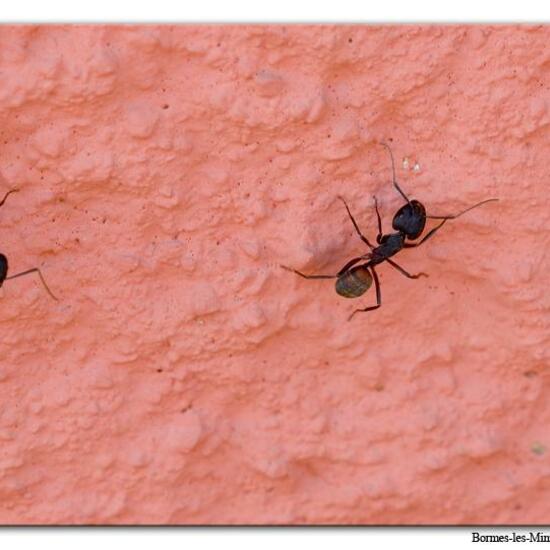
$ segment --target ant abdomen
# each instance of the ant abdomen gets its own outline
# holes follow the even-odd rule
[[[335,286],[336,292],[341,296],[349,298],[355,298],[364,294],[370,287],[373,281],[370,271],[365,266],[356,266],[341,274],[337,279]]]
[[[426,210],[422,203],[416,200],[412,200],[400,208],[394,216],[392,223],[392,227],[397,231],[404,233],[408,239],[413,240],[418,238],[424,230],[426,223]]]
[[[8,262],[6,256],[0,253],[0,288],[7,276],[8,268]]]

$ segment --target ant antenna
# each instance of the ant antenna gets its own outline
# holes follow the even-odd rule
[[[455,219],[459,217],[469,211],[473,209],[486,203],[497,201],[500,199],[496,198],[492,198],[480,202],[470,207],[455,215],[443,216],[437,216],[427,215],[426,218],[433,219],[441,219],[445,220],[450,219]]]
[[[400,187],[396,180],[395,164],[393,154],[391,149],[387,143],[383,142],[379,142],[380,144],[386,148],[389,152],[391,160],[392,168],[393,184],[396,189],[405,200],[410,204],[410,200],[409,199]]]
[[[58,302],[58,299],[51,291],[47,285],[43,277],[39,268],[33,268],[28,270],[27,270],[5,278],[5,280],[13,279],[19,277],[27,275],[36,272],[39,276],[44,287],[52,299]]]

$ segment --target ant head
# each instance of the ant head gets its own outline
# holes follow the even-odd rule
[[[6,256],[0,253],[0,288],[7,276],[8,268],[8,262]]]
[[[426,211],[424,206],[418,201],[412,200],[399,209],[395,215],[392,222],[392,228],[405,234],[408,239],[413,240],[419,237],[424,229],[426,222]]]
[[[340,275],[337,280],[335,286],[336,292],[341,296],[349,298],[355,298],[360,296],[368,290],[372,284],[372,276],[368,269],[363,265],[354,267]]]

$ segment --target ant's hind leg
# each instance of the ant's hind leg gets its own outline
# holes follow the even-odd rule
[[[12,189],[5,194],[3,198],[0,202],[0,207],[4,204],[8,196],[11,194],[20,191],[17,189]]]
[[[345,264],[345,266],[335,275],[307,275],[299,271],[289,267],[282,265],[279,266],[286,270],[294,273],[306,279],[331,279],[340,277],[344,273],[349,270],[352,266],[356,264],[360,261],[366,258],[362,256],[354,258]]]
[[[337,278],[337,275],[308,275],[304,274],[301,272],[292,268],[282,265],[280,265],[280,267],[286,270],[294,273],[306,279],[332,279]]]
[[[421,276],[428,277],[427,273],[422,272],[415,274],[414,275],[409,273],[403,268],[393,261],[386,257],[386,261],[401,273],[408,278],[413,279],[417,279],[421,277]]]
[[[344,267],[339,271],[337,275],[338,277],[342,275],[344,273],[349,270],[350,266],[351,267],[360,261],[366,259],[364,256],[362,256],[353,259],[346,263]]]
[[[361,232],[345,200],[340,196],[338,198],[343,202],[346,208],[348,214],[351,220],[358,235],[361,239],[369,248],[374,249],[374,247],[368,240]]]
[[[58,299],[51,291],[46,283],[44,278],[39,268],[33,268],[4,278],[8,280],[24,276],[33,273],[37,273],[45,289],[52,299],[58,302]]]
[[[377,302],[377,305],[368,307],[363,309],[358,309],[353,312],[348,319],[349,322],[357,312],[366,312],[377,309],[381,306],[381,293],[379,280],[375,269],[371,265],[370,269],[372,273],[375,285]]]

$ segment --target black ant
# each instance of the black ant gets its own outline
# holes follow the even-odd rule
[[[393,217],[392,226],[396,232],[388,234],[383,234],[380,214],[378,209],[376,197],[373,196],[378,225],[378,233],[376,240],[378,246],[374,246],[361,232],[346,202],[342,197],[338,197],[344,204],[348,214],[359,237],[371,249],[369,253],[352,259],[335,275],[306,275],[297,270],[284,266],[280,267],[293,272],[306,279],[337,279],[335,286],[336,292],[343,297],[354,298],[361,296],[371,287],[374,280],[377,301],[376,305],[355,310],[347,320],[351,320],[356,313],[374,310],[381,306],[381,298],[380,285],[375,266],[383,262],[387,262],[405,276],[411,279],[416,279],[422,276],[429,277],[426,273],[410,274],[390,258],[404,248],[416,248],[432,237],[449,219],[455,219],[469,211],[486,203],[499,200],[494,198],[482,201],[454,215],[442,216],[435,216],[427,215],[424,205],[416,200],[410,200],[396,181],[394,157],[391,150],[387,143],[381,143],[389,152],[392,165],[393,185],[407,203],[399,209]],[[413,241],[420,237],[425,227],[427,219],[434,219],[443,220],[437,226],[429,231],[419,242],[411,243],[406,241]],[[364,263],[356,266],[361,260],[368,260]]]
[[[8,269],[8,260],[4,254],[0,253],[0,288],[6,279],[8,280],[27,275],[36,272],[39,276],[44,287],[48,293],[54,300],[58,300],[53,294],[47,285],[39,269],[40,268],[33,268],[7,277]],[[13,193],[18,192],[18,189],[13,189],[8,191],[0,202],[0,208],[4,204],[8,196]]]

